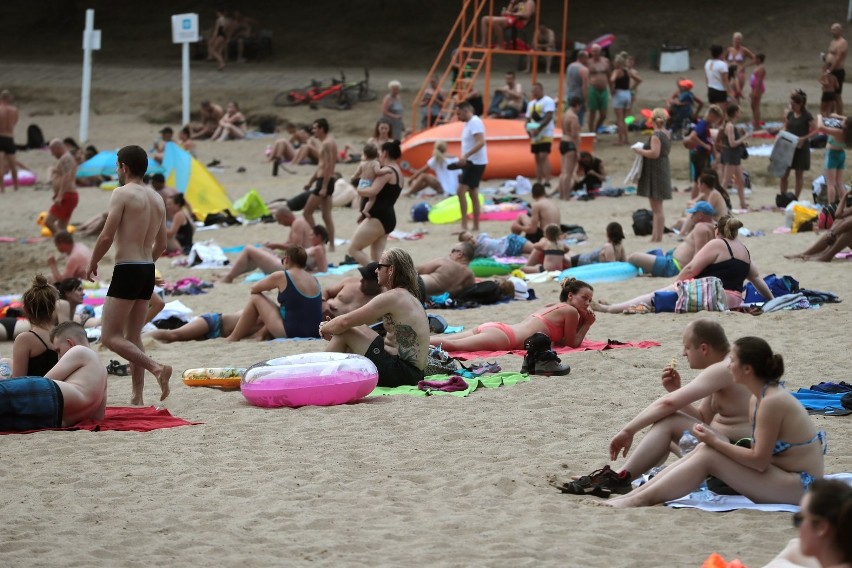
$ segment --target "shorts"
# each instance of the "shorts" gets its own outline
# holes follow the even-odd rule
[[[612,105],[613,109],[629,109],[631,102],[631,94],[630,90],[622,90],[620,89],[615,91],[612,100]]]
[[[695,182],[704,171],[710,168],[710,154],[704,152],[692,151],[689,153],[690,161],[690,179]]]
[[[208,332],[205,336],[205,339],[213,339],[221,337],[223,333],[222,326],[222,313],[207,313],[200,316],[208,325]]]
[[[809,146],[806,143],[804,146],[796,148],[791,163],[790,169],[796,171],[806,171],[810,169],[811,155]]]
[[[331,197],[334,191],[335,181],[334,177],[328,181],[326,189],[326,196],[320,196],[320,192],[322,189],[322,185],[325,178],[318,178],[315,183],[315,188],[310,192],[314,195],[322,197]]]
[[[11,154],[15,154],[17,149],[13,138],[6,136],[0,136],[0,153]]]
[[[469,163],[462,168],[462,172],[460,178],[459,183],[471,189],[477,189],[479,185],[486,167],[486,165],[481,165]]]
[[[547,141],[549,142],[545,142],[533,143],[531,145],[531,153],[534,154],[544,153],[545,154],[549,154],[551,150],[552,141]]]
[[[519,256],[523,253],[523,249],[528,240],[522,236],[514,234],[510,234],[508,237],[506,249],[504,254],[508,257],[515,257]]]
[[[6,333],[6,340],[11,342],[14,338],[14,330],[17,322],[17,318],[11,317],[0,318],[0,325],[5,329]]]
[[[825,153],[824,168],[827,170],[844,170],[845,166],[846,154],[845,150],[839,149],[827,149]]]
[[[838,87],[836,91],[834,91],[838,94],[842,94],[843,84],[845,80],[845,69],[836,69],[830,72],[837,78],[838,82]]]
[[[113,276],[106,296],[127,300],[149,300],[153,292],[155,281],[155,266],[153,262],[141,261],[137,262],[120,262],[115,265]]]
[[[837,100],[837,94],[839,93],[832,91],[823,91],[822,94],[821,98],[821,102],[832,102]]]
[[[576,152],[577,150],[575,143],[571,141],[561,140],[559,146],[559,150],[562,155],[564,155],[570,152]]]
[[[378,386],[393,388],[405,385],[417,385],[424,377],[423,371],[407,361],[403,360],[397,355],[392,355],[386,352],[384,346],[384,339],[378,335],[371,344],[364,355],[374,363],[378,370]]]
[[[544,231],[540,226],[535,233],[528,233],[525,235],[526,239],[533,243],[540,241],[544,237]]]
[[[57,383],[51,379],[40,377],[20,377],[0,381],[0,431],[25,431],[49,428],[61,428],[62,424],[64,408],[64,398],[61,390]]]
[[[726,165],[737,166],[741,165],[742,157],[742,150],[740,146],[730,148],[723,148],[721,153],[720,160],[722,165]]]
[[[722,90],[718,90],[713,88],[708,88],[708,100],[710,104],[727,103],[727,92]]]
[[[62,198],[60,204],[52,204],[49,210],[49,213],[58,219],[65,221],[69,220],[79,201],[79,194],[75,192],[67,192],[62,195]]]
[[[589,87],[587,103],[588,111],[592,112],[597,111],[606,111],[609,104],[609,89],[598,89],[594,87]]]
[[[673,277],[679,274],[682,268],[678,260],[673,257],[674,248],[663,255],[658,255],[654,262],[652,270],[652,275],[656,277]]]

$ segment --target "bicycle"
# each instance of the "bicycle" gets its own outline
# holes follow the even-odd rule
[[[317,108],[317,103],[321,102],[324,107],[339,110],[347,110],[358,101],[371,101],[377,98],[377,92],[369,87],[369,72],[365,68],[365,78],[360,81],[346,83],[345,75],[341,70],[341,79],[332,79],[331,85],[324,85],[313,79],[308,87],[284,91],[275,95],[272,103],[276,106],[283,106],[287,107],[307,104],[313,108]]]

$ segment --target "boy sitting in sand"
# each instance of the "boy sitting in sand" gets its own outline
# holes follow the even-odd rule
[[[52,345],[60,355],[60,361],[42,377],[25,377],[0,380],[0,431],[21,431],[70,427],[86,419],[102,420],[105,412],[107,387],[107,373],[97,354],[90,348],[85,331],[81,325],[74,322],[64,322],[53,329],[51,333]]]

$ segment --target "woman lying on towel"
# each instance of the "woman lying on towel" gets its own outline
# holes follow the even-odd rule
[[[702,443],[686,456],[666,468],[646,484],[623,496],[607,502],[610,506],[621,507],[651,506],[680,498],[696,490],[710,474],[756,503],[774,503],[797,504],[815,479],[823,478],[826,443],[824,431],[818,431],[804,407],[779,384],[784,372],[783,357],[774,353],[766,341],[756,337],[744,337],[735,341],[731,351],[729,367],[735,383],[745,386],[752,394],[750,405],[752,433],[751,447],[737,446],[700,423],[693,426],[693,434]]]
[[[742,293],[744,280],[748,279],[765,298],[773,299],[771,292],[759,273],[745,245],[737,239],[742,223],[737,219],[727,215],[720,218],[715,227],[716,237],[703,246],[677,276],[675,282],[713,276],[720,279],[725,290],[728,310],[742,305]],[[634,306],[645,306],[648,312],[653,310],[655,291],[612,306],[602,301],[592,303],[592,310],[610,313],[623,313]],[[674,284],[656,292],[677,291]]]
[[[452,335],[439,335],[430,338],[430,345],[440,345],[448,352],[469,351],[523,349],[525,339],[538,332],[547,334],[554,345],[574,347],[578,347],[595,321],[595,314],[589,309],[593,298],[593,287],[586,283],[572,278],[563,280],[560,295],[560,303],[551,304],[529,316],[518,324],[510,325],[500,322],[489,322],[481,324],[472,330]]]

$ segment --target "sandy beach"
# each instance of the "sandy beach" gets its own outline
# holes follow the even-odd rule
[[[176,416],[204,424],[149,432],[51,432],[0,437],[0,476],[6,480],[0,503],[6,522],[0,541],[0,559],[7,566],[277,566],[281,565],[446,566],[697,567],[713,551],[752,567],[763,565],[795,535],[786,514],[749,511],[715,513],[659,507],[615,512],[596,499],[561,495],[552,484],[606,465],[608,442],[626,422],[662,393],[660,370],[677,356],[685,380],[695,376],[681,355],[683,326],[701,315],[721,322],[731,338],[761,335],[785,358],[787,388],[793,390],[823,381],[849,380],[842,353],[851,346],[847,333],[852,292],[852,262],[838,260],[828,265],[786,260],[782,255],[805,249],[817,236],[773,232],[784,225],[784,213],[773,208],[778,182],[766,174],[767,158],[752,157],[745,164],[753,179],[752,210],[739,216],[747,229],[764,235],[743,239],[762,274],[793,275],[804,288],[834,292],[845,301],[812,309],[753,316],[739,313],[622,315],[600,314],[588,337],[593,340],[658,341],[660,348],[578,352],[562,358],[573,367],[568,377],[537,377],[516,386],[476,391],[469,397],[375,397],[347,406],[268,410],[250,406],[239,393],[185,387],[179,374],[192,367],[244,366],[276,356],[324,350],[324,341],[146,343],[150,355],[175,367],[170,398],[160,404],[156,381],[147,376],[144,402],[165,407]],[[178,67],[104,65],[96,68],[89,140],[102,150],[134,143],[149,149],[163,125],[177,126],[180,106]],[[249,116],[271,113],[298,123],[326,115],[338,142],[361,147],[379,115],[379,102],[363,104],[348,112],[277,109],[270,102],[282,82],[335,75],[335,68],[232,67],[225,82],[208,64],[193,67],[193,111],[202,97],[239,100]],[[15,138],[23,144],[28,124],[38,123],[47,137],[77,136],[79,121],[79,67],[2,61],[0,75],[22,110]],[[234,200],[253,187],[267,200],[294,195],[314,171],[307,165],[273,178],[263,152],[274,137],[225,143],[199,142],[197,152],[200,162],[221,161],[215,175]],[[604,244],[604,225],[615,220],[625,226],[627,253],[657,248],[630,230],[632,211],[649,206],[645,198],[625,197],[560,203],[564,223],[583,225],[590,239],[571,248],[574,255]],[[765,119],[778,120],[789,91],[798,79],[815,102],[819,88],[802,69],[828,41],[828,23],[800,59],[771,60]],[[54,249],[50,241],[0,244],[0,295],[23,291]],[[46,185],[0,195],[0,236],[37,237],[36,216],[50,205]],[[557,283],[532,284],[539,300],[440,313],[453,325],[473,326],[492,319],[513,323],[559,297]],[[450,253],[459,227],[415,224],[407,212],[418,200],[402,198],[397,203],[398,230],[426,229],[421,240],[398,242],[419,262]],[[829,438],[826,473],[852,472],[847,417],[813,417]],[[248,296],[248,284],[218,284],[204,295],[178,297],[196,313],[240,310]],[[274,224],[256,224],[196,234],[225,247],[282,239],[287,231]],[[642,278],[595,286],[595,298],[618,302],[669,284],[668,279]],[[595,144],[615,186],[619,187],[634,157],[630,150],[614,145],[616,135],[604,135]],[[688,201],[687,151],[677,142],[672,151],[673,182],[680,190],[664,207],[670,224]],[[638,108],[652,108],[673,91],[676,77],[643,68]],[[370,74],[381,95],[389,78],[401,79],[408,110],[422,76],[421,69],[377,67]],[[104,210],[110,194],[97,188],[82,188],[73,221],[79,223]],[[209,280],[215,271],[173,267],[167,257],[156,262],[167,282],[190,276]],[[43,180],[53,159],[47,151],[26,151],[17,157]],[[108,405],[125,406],[130,400],[130,379],[110,376]],[[335,209],[336,233],[344,239],[354,232],[355,214],[349,209]],[[685,74],[703,89],[702,56],[693,55],[693,70]],[[805,192],[821,167],[823,151],[814,151]],[[496,236],[508,232],[508,223],[484,222],[482,230]],[[508,356],[497,359],[504,370],[519,370],[521,358]],[[112,255],[101,262],[101,278],[111,277]],[[556,93],[556,75],[543,76],[547,92]],[[1,356],[11,355],[11,341],[0,344]],[[340,165],[341,174],[351,175],[354,165]],[[329,259],[341,262],[345,245]],[[104,364],[116,356],[100,349]],[[324,287],[340,277],[322,277]],[[631,131],[631,142],[646,138]],[[662,249],[676,246],[670,236]]]

